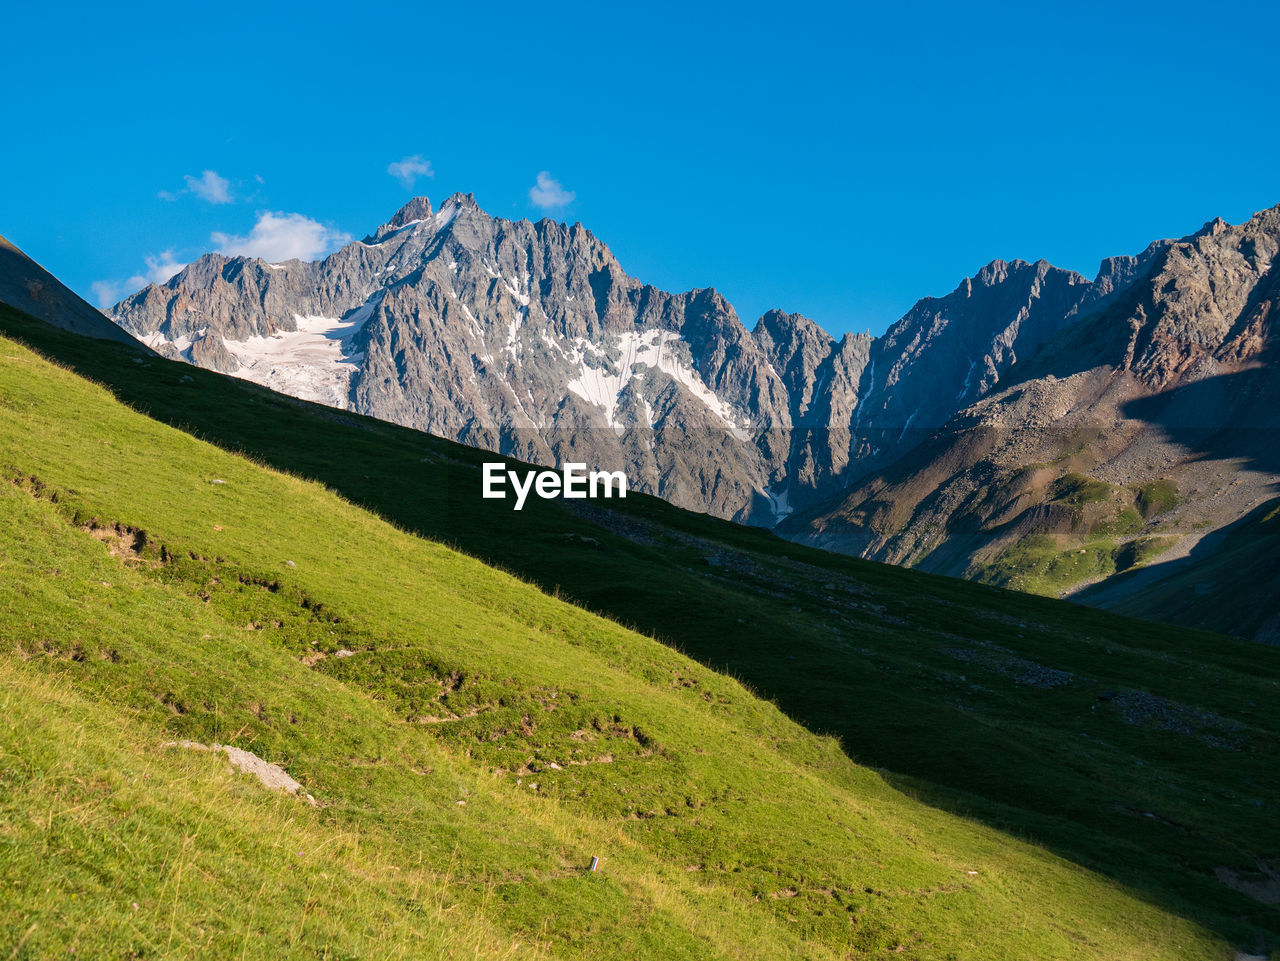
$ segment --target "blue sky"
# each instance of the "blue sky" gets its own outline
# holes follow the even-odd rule
[[[770,306],[803,312],[833,332],[884,329],[920,296],[944,294],[990,259],[1039,258],[1092,275],[1103,256],[1140,250],[1152,238],[1187,234],[1217,215],[1235,222],[1280,201],[1280,115],[1271,47],[1280,25],[1279,4],[1006,4],[559,4],[409,4],[362,11],[355,4],[312,3],[287,6],[21,4],[6,11],[4,149],[0,151],[0,231],[92,301],[213,249],[313,252],[371,231],[416,192],[440,199],[467,190],[494,215],[580,221],[608,243],[630,274],[670,290],[713,285],[727,295],[749,327]]]

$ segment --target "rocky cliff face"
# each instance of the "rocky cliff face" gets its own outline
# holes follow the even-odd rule
[[[150,286],[114,307],[111,317],[160,352],[313,400],[348,408],[543,464],[573,459],[628,472],[633,485],[684,506],[755,523],[774,524],[795,509],[836,491],[867,469],[894,459],[967,403],[987,392],[1015,360],[1065,324],[1093,287],[1081,277],[1040,264],[994,262],[947,297],[922,301],[882,339],[848,335],[838,342],[804,316],[771,310],[748,332],[728,302],[713,289],[668,294],[627,275],[605,245],[580,225],[506,220],[484,214],[470,195],[454,195],[436,212],[425,197],[413,200],[373,234],[314,264],[205,255],[164,285]]]
[[[1275,311],[1280,299],[1280,277],[1273,263],[1280,245],[1280,207],[1235,227],[1217,220],[1183,241],[1155,243],[1139,257],[1110,259],[1057,328],[1047,324],[1015,365],[908,454],[866,475],[824,506],[788,520],[781,531],[789,536],[864,556],[1051,594],[1081,594],[1082,599],[1152,615],[1185,604],[1189,586],[1202,615],[1235,588],[1241,577],[1279,584],[1270,556],[1243,562],[1242,536],[1231,535],[1233,564],[1205,562],[1244,517],[1261,523],[1280,483],[1280,370],[1276,363]],[[1194,623],[1280,638],[1280,597],[1256,597],[1248,610],[1272,614],[1231,620],[1191,617]],[[1201,580],[1186,572],[1191,564],[1205,573]]]
[[[545,464],[579,459],[599,468],[627,469],[632,485],[691,508],[763,523],[774,520],[769,488],[784,477],[787,449],[769,437],[790,430],[789,393],[758,341],[743,327],[730,305],[713,289],[672,295],[627,276],[605,245],[580,225],[502,220],[483,213],[470,195],[454,195],[435,213],[425,198],[413,200],[375,233],[319,262],[271,264],[245,258],[203,257],[165,285],[149,287],[115,307],[113,318],[158,350],[302,396]]]

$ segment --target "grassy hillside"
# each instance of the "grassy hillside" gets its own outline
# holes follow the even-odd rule
[[[365,953],[379,931],[489,956],[537,946],[560,956],[861,956],[900,946],[915,957],[1207,957],[1277,930],[1273,911],[1220,884],[1211,869],[1225,866],[1242,878],[1275,852],[1274,655],[1231,642],[814,552],[635,497],[620,511],[576,515],[541,501],[520,514],[479,499],[475,451],[293,401],[203,372],[59,334],[6,310],[4,327],[110,384],[134,404],[342,491],[279,475],[147,420],[10,343],[0,365],[0,460],[16,483],[5,486],[3,635],[14,640],[4,677],[14,723],[4,745],[4,842],[6,931],[34,922],[22,950],[41,957],[81,936],[111,944],[135,930],[140,952],[273,951],[293,937],[300,952]],[[916,776],[881,779],[740,687],[679,654],[372,517],[349,502],[364,502],[402,526],[451,540],[741,675],[811,727],[842,734],[847,752]],[[263,796],[216,757],[161,748],[175,738],[238,744],[283,764],[324,806]],[[1012,828],[1128,884],[1131,890],[914,800]],[[342,880],[319,859],[257,843],[286,821],[298,838],[333,840]],[[143,896],[115,928],[87,923],[124,877]],[[260,891],[259,901],[210,917],[219,891]],[[358,876],[363,903],[355,919],[341,918],[342,887]],[[133,777],[175,783],[182,797],[137,788]],[[180,895],[186,863],[201,881],[198,894]],[[583,875],[590,855],[605,857],[603,875]]]
[[[1039,491],[1027,479],[1038,472],[1028,468],[1005,478],[987,498],[1022,505],[1039,505],[1044,509],[1038,532],[1023,529],[1015,542],[966,572],[977,581],[1058,598],[1082,584],[1105,579],[1147,564],[1176,543],[1177,537],[1151,525],[1152,520],[1170,511],[1180,500],[1176,485],[1166,479],[1126,487],[1101,481],[1076,472],[1063,473]]]
[[[1260,598],[1280,597],[1280,497],[1263,504],[1186,558],[1170,565],[1169,571],[1154,565],[1147,571],[1132,573],[1083,592],[1082,599],[1140,617],[1175,616],[1182,622],[1205,627],[1210,620],[1242,636],[1253,636],[1273,645],[1280,642],[1280,618],[1258,602]]]

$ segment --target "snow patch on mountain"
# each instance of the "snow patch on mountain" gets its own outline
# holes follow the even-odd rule
[[[693,368],[683,363],[676,345],[682,340],[679,334],[661,329],[649,329],[642,331],[629,331],[618,336],[617,348],[620,355],[615,367],[594,366],[585,360],[588,352],[599,356],[602,352],[600,347],[584,338],[576,338],[572,361],[579,367],[576,376],[567,383],[568,390],[604,410],[606,422],[614,428],[622,426],[615,420],[622,393],[643,373],[636,368],[648,368],[665,373],[695,396],[718,418],[736,433],[750,424],[749,419],[740,420],[733,407],[708,388]],[[652,414],[646,399],[646,416],[652,426]]]
[[[456,204],[448,204],[435,214],[434,219],[434,226],[437,231],[442,229],[451,223],[456,219],[461,209],[460,205]]]
[[[190,349],[193,343],[207,334],[207,327],[195,330],[191,335],[184,335],[172,341],[168,340],[160,330],[137,338],[147,346],[157,350],[165,344],[171,344],[184,359],[191,361]]]
[[[281,331],[269,337],[252,337],[242,341],[224,340],[226,347],[240,364],[235,376],[299,398],[345,409],[349,407],[351,382],[363,355],[353,349],[354,336],[368,320],[381,297],[379,293],[344,319],[295,315],[297,330],[290,332]]]
[[[789,502],[790,493],[788,487],[784,486],[780,492],[774,493],[767,487],[759,488],[760,493],[766,497],[775,522],[780,522],[792,513],[793,509]]]

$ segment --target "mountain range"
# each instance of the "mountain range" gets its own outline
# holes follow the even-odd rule
[[[849,334],[837,340],[803,315],[770,310],[749,330],[714,288],[670,294],[628,276],[604,244],[580,224],[504,220],[484,213],[471,195],[454,194],[436,212],[426,198],[415,198],[372,234],[315,263],[204,255],[163,285],[151,285],[113,307],[110,317],[157,352],[295,394],[544,465],[574,460],[627,471],[632,486],[684,507],[775,529],[783,536],[862,556],[1125,608],[1161,597],[1150,585],[1220,547],[1241,524],[1262,544],[1279,468],[1270,454],[1275,417],[1270,315],[1277,280],[1271,266],[1280,238],[1280,208],[1261,212],[1239,227],[1216,220],[1182,241],[1156,240],[1138,255],[1107,258],[1093,280],[1044,262],[993,261],[944,297],[922,299],[881,337]],[[1182,616],[1192,624],[1234,587],[1229,569],[1176,590],[1198,598]],[[1232,629],[1253,636],[1273,636],[1276,595],[1266,593]],[[1094,586],[1140,568],[1146,577],[1103,591]]]

